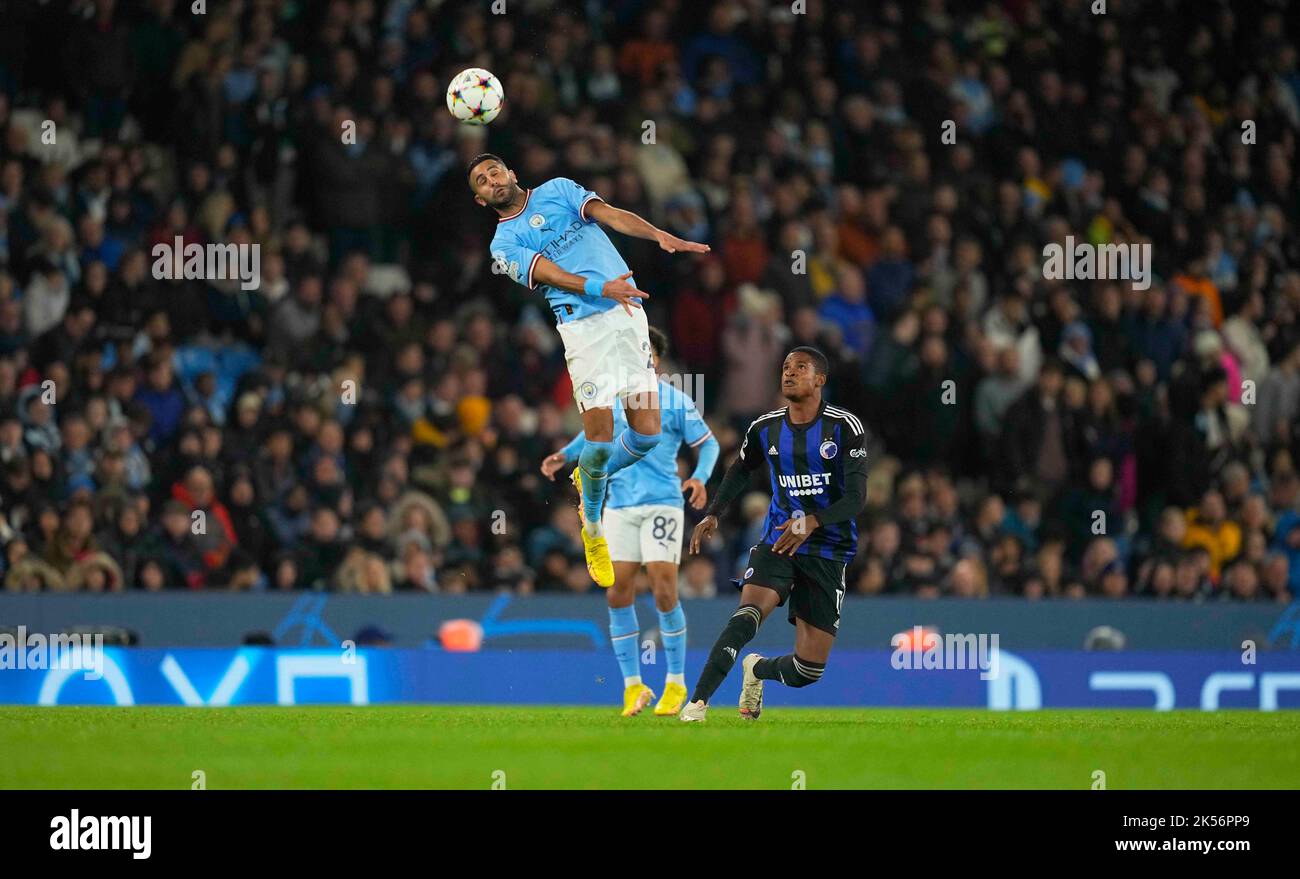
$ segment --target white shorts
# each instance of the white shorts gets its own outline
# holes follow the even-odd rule
[[[621,305],[603,312],[556,326],[565,346],[566,362],[579,410],[614,407],[615,399],[657,389],[658,384],[654,369],[646,315],[643,308],[633,308],[630,317]]]
[[[681,506],[659,505],[644,505],[624,508],[606,508],[603,517],[603,525],[613,561],[646,563],[651,562],[666,562],[679,565],[683,535],[683,510]]]

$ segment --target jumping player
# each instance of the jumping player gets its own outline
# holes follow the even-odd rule
[[[600,197],[567,178],[554,178],[533,189],[521,189],[514,174],[499,157],[485,153],[474,157],[466,172],[476,203],[493,209],[500,217],[491,248],[493,267],[529,289],[542,292],[555,316],[565,348],[567,365],[587,440],[571,477],[583,501],[583,542],[588,569],[597,584],[608,589],[616,580],[600,518],[608,476],[646,456],[660,440],[659,402],[646,318],[640,300],[649,297],[631,282],[631,271],[598,223],[627,235],[655,241],[665,252],[709,252],[708,246],[679,239],[630,212],[609,206]],[[613,406],[618,399],[629,403],[627,425],[614,444]]]
[[[811,347],[797,347],[788,354],[782,366],[781,393],[789,405],[758,418],[748,428],[737,459],[728,470],[703,520],[694,528],[689,551],[696,553],[718,528],[718,516],[747,487],[751,472],[766,460],[770,469],[772,497],[761,542],[753,547],[741,583],[740,605],[715,642],[688,704],[678,715],[683,722],[704,722],[709,701],[735,663],[739,651],[754,637],[770,611],[789,602],[789,620],[796,628],[794,653],[772,659],[751,653],[743,661],[744,677],[739,705],[741,717],[757,719],[761,713],[764,680],[776,680],[787,686],[802,687],[821,679],[837,631],[845,588],[845,569],[855,554],[857,542],[856,518],[866,504],[866,432],[857,416],[824,402],[821,390],[827,379],[828,364],[824,354]]]
[[[653,711],[656,716],[675,716],[687,700],[685,680],[686,618],[678,600],[677,587],[683,528],[683,491],[695,509],[702,509],[707,499],[706,485],[718,457],[719,445],[690,397],[661,378],[658,385],[663,439],[638,467],[625,469],[610,477],[604,519],[616,581],[606,594],[609,608],[611,642],[624,680],[623,717],[638,715],[654,698],[654,693],[641,679],[639,625],[636,617],[634,580],[643,563],[649,578],[658,616],[667,669],[663,694]],[[586,440],[581,433],[563,449],[547,457],[541,465],[542,474],[553,479],[556,472],[579,457]],[[689,478],[679,482],[677,459],[682,444],[697,450],[697,463]],[[649,329],[656,374],[667,351],[668,338],[656,328]],[[625,407],[618,405],[614,412],[616,431],[626,424]]]

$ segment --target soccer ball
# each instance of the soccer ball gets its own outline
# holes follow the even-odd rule
[[[447,107],[453,116],[463,122],[475,125],[486,125],[496,118],[504,104],[504,92],[500,82],[494,74],[482,68],[468,68],[455,76],[448,87],[446,94]]]

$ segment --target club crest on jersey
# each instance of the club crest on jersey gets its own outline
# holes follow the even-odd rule
[[[544,216],[539,213],[533,215],[529,218],[528,223],[532,228],[537,229],[541,228],[545,222]]]
[[[594,399],[596,392],[596,387],[594,383],[588,381],[581,384],[579,390],[580,394],[586,399],[589,400]]]
[[[754,568],[749,566],[746,570],[742,579],[747,580],[752,577],[754,573]]]
[[[819,451],[822,458],[828,460],[834,457],[838,451],[838,446],[834,441],[826,440],[821,445]]]

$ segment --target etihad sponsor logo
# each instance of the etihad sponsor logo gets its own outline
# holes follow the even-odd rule
[[[541,252],[548,259],[555,261],[570,250],[582,237],[583,228],[585,224],[576,219],[569,227],[545,245]]]

